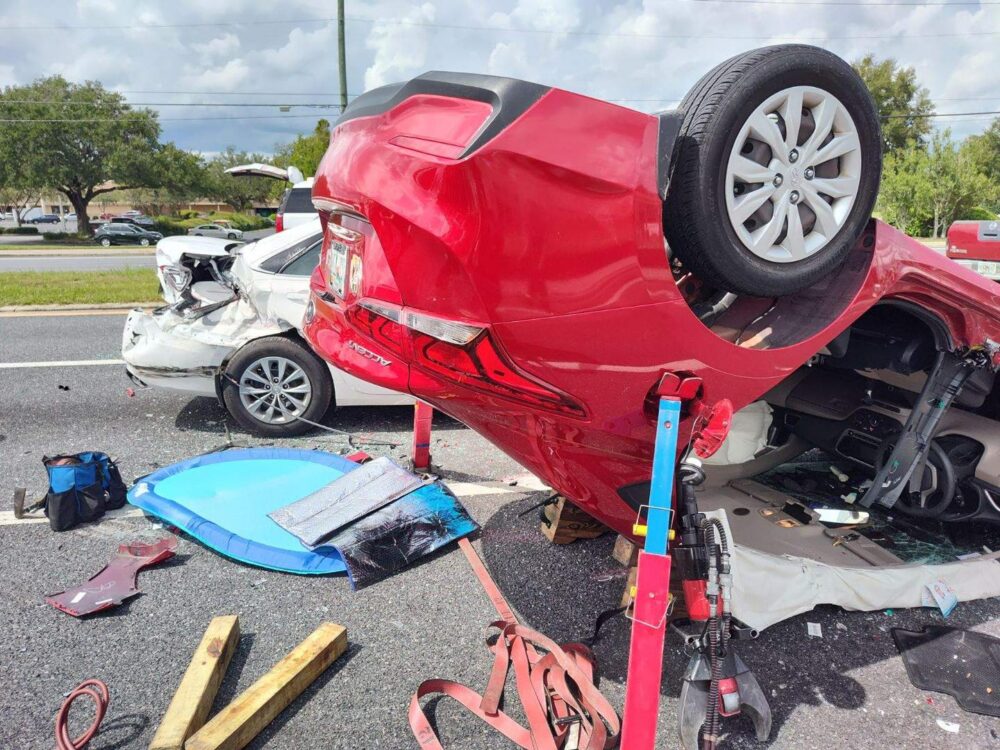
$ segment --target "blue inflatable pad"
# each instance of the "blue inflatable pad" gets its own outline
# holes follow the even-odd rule
[[[284,448],[248,448],[230,450],[195,457],[158,470],[138,481],[127,494],[131,504],[180,529],[219,553],[251,565],[298,574],[324,574],[345,572],[345,562],[333,547],[325,546],[311,551],[303,547],[299,540],[268,518],[269,513],[309,494],[359,466],[343,457],[318,451]]]

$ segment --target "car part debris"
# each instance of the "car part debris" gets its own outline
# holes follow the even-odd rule
[[[490,679],[482,695],[452,680],[433,679],[422,682],[411,699],[409,711],[410,728],[422,750],[443,750],[436,730],[429,721],[419,701],[427,695],[449,696],[521,748],[573,747],[582,750],[595,750],[617,746],[620,723],[616,710],[594,684],[594,658],[588,647],[578,643],[558,644],[536,631],[521,625],[469,541],[463,538],[458,544],[501,618],[491,625],[501,631],[493,649],[496,655]],[[516,688],[524,708],[528,726],[521,725],[501,708],[507,676],[513,665]]]
[[[389,504],[429,482],[404,469],[387,457],[381,457],[357,467],[307,496],[267,514],[273,521],[300,540],[304,546],[313,549],[324,544],[335,532],[360,518]]]
[[[185,750],[238,750],[244,747],[347,650],[347,630],[342,626],[327,622],[322,624],[264,675],[219,712],[187,740],[184,746]]]
[[[965,711],[1000,718],[1000,639],[975,631],[932,625],[918,632],[894,627],[891,634],[900,653],[910,680],[916,688],[951,695]]]
[[[136,586],[139,571],[168,559],[174,555],[178,539],[171,536],[152,544],[137,541],[120,545],[116,554],[109,564],[84,584],[46,597],[46,601],[54,607],[76,618],[96,613],[117,606],[140,593]]]
[[[183,750],[185,741],[205,724],[217,693],[239,641],[240,630],[238,617],[234,615],[214,617],[205,632],[149,746],[149,750]]]
[[[57,714],[55,723],[56,731],[56,750],[83,750],[97,734],[107,710],[110,699],[109,689],[105,683],[96,679],[90,679],[84,681],[66,696]],[[73,703],[82,697],[90,700],[94,703],[95,711],[95,716],[88,728],[75,738],[71,738],[69,734],[69,713]]]

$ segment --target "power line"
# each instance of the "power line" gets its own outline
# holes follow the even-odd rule
[[[245,120],[277,119],[314,118],[314,114],[305,115],[283,114],[276,115],[252,115],[208,117],[194,117],[160,118],[158,122],[185,121]],[[0,123],[116,123],[121,122],[121,118],[42,118],[38,119],[20,118],[0,118]]]
[[[209,102],[125,102],[132,107],[172,106],[191,107],[287,107],[310,108],[329,108],[340,109],[340,105],[336,103],[310,103],[276,102],[250,103],[221,102],[217,103]],[[0,97],[0,104],[73,106],[101,106],[101,102],[45,100],[6,100]]]
[[[829,35],[800,36],[794,33],[759,35],[717,35],[701,33],[684,34],[605,32],[575,30],[434,23],[407,19],[372,18],[347,15],[344,20],[352,22],[436,28],[443,29],[598,37],[673,39],[708,39],[756,41],[773,39],[787,36],[805,40],[844,40],[934,38],[984,36],[1000,36],[1000,31],[979,31],[929,34]],[[109,25],[93,26],[76,25],[72,26],[41,25],[19,26],[0,26],[0,31],[41,31],[132,30],[182,28],[205,28],[274,25],[321,24],[337,22],[335,17],[299,19],[266,19],[223,22]],[[962,0],[944,3],[910,2],[895,2],[879,3],[830,1],[788,0],[687,0],[693,2],[785,5],[791,7],[798,5],[839,5],[872,7],[897,5],[914,6],[933,6],[1000,5],[1000,0]]]
[[[192,102],[175,101],[171,102],[127,101],[126,104],[131,107],[227,107],[250,108],[256,107],[340,109],[340,104],[331,102]],[[4,99],[0,96],[0,105],[12,104],[23,105],[72,106],[98,106],[102,103],[97,102],[54,100],[22,100]],[[597,96],[603,101],[616,102],[668,103],[681,101],[684,97],[630,98],[605,98]],[[1000,93],[992,96],[960,97],[931,97],[933,101],[1000,101]],[[175,93],[215,95],[215,92],[177,92]],[[352,99],[359,95],[350,95]]]
[[[688,0],[692,2],[749,5],[761,4],[774,5],[785,5],[792,6],[796,5],[819,6],[863,6],[868,7],[891,6],[926,7],[935,7],[996,5],[1000,3],[992,0],[961,0],[934,2],[911,1],[907,0],[886,2],[873,2],[842,0]]]
[[[962,117],[982,115],[996,115],[1000,114],[1000,110],[994,111],[965,112],[951,113],[919,113],[903,114],[881,115],[881,119],[924,119],[939,118]]]
[[[313,118],[314,114],[280,114],[276,115],[256,115],[161,118],[159,122],[184,121],[248,120],[267,119],[280,119]],[[957,118],[990,115],[1000,115],[1000,110],[987,111],[940,113],[923,113],[882,115],[880,119],[912,119]],[[0,123],[111,123],[122,121],[115,118],[0,118]]]
[[[338,92],[300,92],[272,91],[268,92],[260,91],[209,91],[149,90],[134,90],[112,89],[116,93],[122,94],[165,95],[191,95],[220,96],[320,96],[340,97]],[[358,94],[349,94],[349,99],[359,96]]]

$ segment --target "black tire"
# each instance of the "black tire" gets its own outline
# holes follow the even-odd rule
[[[150,244],[150,240],[147,238],[141,238],[139,242],[140,245],[144,247],[148,247]]]
[[[231,240],[235,240],[237,237],[237,235],[233,233],[230,233],[226,236]]]
[[[794,293],[837,269],[865,228],[877,196],[881,172],[881,134],[875,106],[863,81],[844,60],[822,49],[804,45],[780,45],[742,53],[717,66],[696,83],[679,106],[684,115],[672,161],[672,172],[664,208],[664,232],[672,252],[686,267],[707,284],[726,291],[755,296],[779,296]],[[862,168],[854,202],[835,236],[806,259],[774,263],[754,254],[739,238],[728,215],[726,200],[726,173],[730,155],[739,132],[756,108],[772,95],[795,86],[811,86],[833,95],[844,105],[855,124],[859,139]]]
[[[107,247],[111,246],[112,242],[109,238],[103,238],[99,241],[102,246]]]
[[[275,356],[286,358],[296,363],[309,379],[312,390],[311,399],[301,417],[312,422],[319,422],[333,403],[333,386],[328,367],[315,353],[296,339],[276,336],[253,341],[241,348],[228,362],[221,383],[222,398],[227,410],[239,424],[252,433],[270,437],[288,437],[302,434],[314,428],[307,422],[295,419],[281,424],[271,424],[257,419],[244,405],[240,397],[238,384],[246,369],[262,357]]]

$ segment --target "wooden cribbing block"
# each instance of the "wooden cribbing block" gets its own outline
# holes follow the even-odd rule
[[[240,636],[238,616],[219,616],[212,620],[194,654],[177,690],[174,695],[150,745],[150,750],[183,750],[185,740],[203,726],[210,712],[213,702],[236,648]]]
[[[238,750],[244,747],[347,649],[347,633],[345,627],[332,623],[323,623],[311,634],[269,671],[223,709],[189,739],[184,746],[185,750]]]
[[[546,537],[555,544],[568,544],[579,539],[594,539],[609,531],[609,528],[563,497],[561,495],[555,503],[544,507],[543,512],[544,519],[541,524],[541,530]]]

